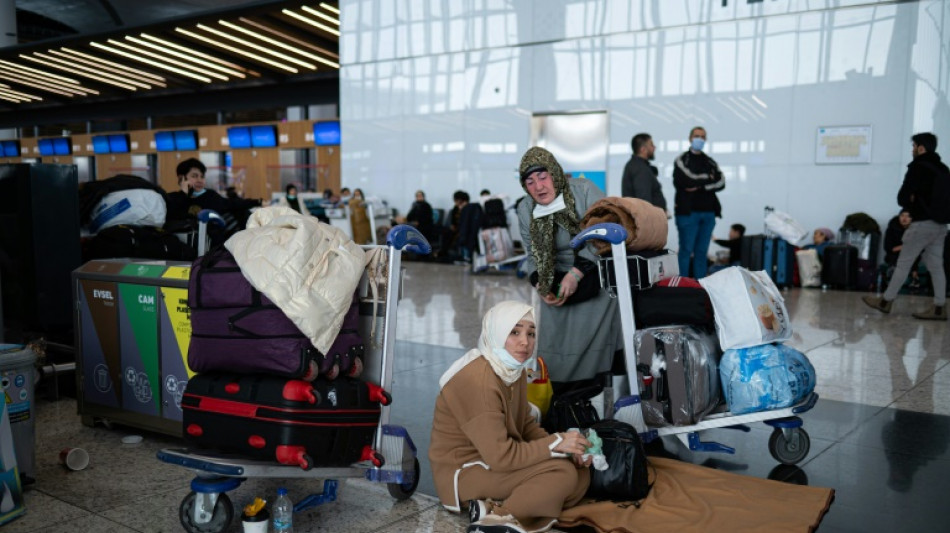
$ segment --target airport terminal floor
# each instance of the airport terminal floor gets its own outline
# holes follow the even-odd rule
[[[811,452],[798,468],[778,466],[768,452],[769,427],[757,422],[748,433],[724,429],[703,433],[704,440],[715,440],[736,448],[736,454],[690,452],[675,439],[667,437],[653,452],[678,456],[682,460],[745,475],[836,489],[836,498],[820,527],[820,532],[947,532],[946,502],[950,489],[950,330],[947,323],[915,320],[910,313],[930,305],[930,297],[900,296],[889,316],[865,307],[858,293],[795,288],[784,293],[795,331],[790,345],[806,353],[818,371],[819,404],[802,416],[811,440]],[[399,302],[392,421],[405,427],[418,448],[423,477],[413,498],[397,503],[383,486],[356,479],[342,480],[337,500],[295,515],[295,532],[463,532],[468,519],[445,511],[435,498],[427,457],[430,425],[440,374],[478,339],[482,314],[497,302],[508,299],[532,301],[530,286],[511,272],[471,273],[466,267],[427,263],[406,263],[404,298]],[[36,445],[37,481],[26,493],[27,514],[2,528],[4,533],[94,531],[116,533],[182,531],[178,516],[180,503],[189,490],[190,472],[156,460],[156,450],[180,444],[175,439],[119,426],[90,428],[81,425],[74,399],[38,400]],[[252,479],[230,494],[238,513],[255,495],[274,499],[278,481]],[[90,453],[90,466],[82,471],[67,471],[57,464],[58,451],[65,447],[82,447]],[[306,479],[285,483],[294,501],[322,489],[321,479]],[[744,524],[746,531],[775,531],[777,524]],[[144,442],[134,445],[121,444],[123,436],[141,434]],[[241,532],[240,520],[235,518],[228,531]]]

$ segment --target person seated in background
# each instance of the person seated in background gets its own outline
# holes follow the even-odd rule
[[[406,217],[406,222],[418,229],[421,234],[431,243],[434,244],[438,237],[435,226],[435,223],[432,206],[426,201],[425,193],[421,190],[415,191],[415,199]]]
[[[174,231],[183,227],[190,227],[200,211],[204,209],[212,209],[225,219],[227,226],[223,231],[214,225],[210,225],[209,230],[212,245],[223,243],[230,234],[243,228],[249,215],[250,208],[261,206],[261,199],[242,199],[235,190],[234,197],[225,198],[218,193],[205,187],[205,175],[207,168],[199,159],[191,158],[180,163],[176,169],[180,190],[167,195],[166,202],[167,213],[166,218],[166,229]]]
[[[742,239],[746,229],[744,225],[736,223],[731,226],[728,239],[715,239],[714,243],[728,249],[728,259],[724,261],[717,261],[717,264],[711,267],[709,273],[713,273],[723,269],[729,266],[739,266],[741,262],[741,257]]]
[[[550,434],[536,422],[528,403],[526,368],[536,360],[536,321],[533,306],[515,301],[502,301],[485,314],[477,346],[452,364],[439,380],[439,393],[435,401],[429,455],[437,495],[445,509],[458,512],[467,505],[470,523],[467,532],[519,533],[549,530],[564,508],[572,507],[582,499],[590,484],[589,458],[585,461],[582,455],[591,444],[581,433],[574,431]]]
[[[352,197],[352,193],[348,187],[343,187],[340,193],[338,203],[340,205],[347,205]]]
[[[352,196],[349,201],[351,227],[352,229],[354,242],[361,245],[374,243],[364,195],[362,190],[358,188],[353,191]]]
[[[834,233],[831,229],[824,227],[815,230],[813,234],[813,244],[807,245],[802,248],[807,249],[815,249],[819,257],[822,258],[823,256],[824,249],[834,241]]]
[[[474,250],[478,248],[478,238],[481,227],[482,209],[480,205],[470,202],[470,196],[466,192],[459,190],[454,193],[453,198],[459,214],[457,235],[455,241],[455,246],[458,263],[471,264]]]
[[[884,237],[884,249],[885,253],[884,262],[882,266],[884,279],[888,282],[893,274],[902,246],[903,237],[906,230],[913,221],[911,214],[908,210],[902,210],[899,214],[890,220],[886,229]],[[910,287],[915,288],[920,286],[918,270],[919,262],[919,256],[915,261],[911,269],[910,276],[911,280]]]
[[[301,207],[297,195],[297,190],[296,186],[292,184],[288,184],[286,188],[285,200],[287,206],[293,209],[299,213],[302,213]]]

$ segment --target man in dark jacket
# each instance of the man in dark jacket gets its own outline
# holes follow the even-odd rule
[[[721,206],[715,193],[724,189],[725,185],[724,177],[716,162],[702,151],[706,140],[706,130],[701,127],[694,127],[690,133],[690,148],[675,160],[673,179],[676,191],[674,212],[679,238],[678,261],[681,276],[689,276],[692,264],[692,277],[699,279],[707,274],[707,254],[716,218],[721,217]]]
[[[622,179],[622,196],[638,198],[648,202],[659,208],[666,210],[667,204],[662,191],[662,187],[658,180],[658,169],[650,163],[654,158],[655,146],[650,135],[646,133],[639,133],[632,138],[631,143],[633,154],[624,169]]]
[[[909,212],[913,220],[903,235],[902,245],[892,280],[905,280],[916,258],[921,256],[931,275],[934,292],[934,304],[931,309],[913,314],[916,319],[947,320],[946,304],[946,278],[943,268],[943,256],[947,225],[933,220],[933,193],[935,180],[950,180],[950,171],[936,152],[937,138],[931,133],[920,133],[912,136],[912,148],[913,160],[909,165],[903,183],[898,193],[898,203]],[[864,297],[863,301],[871,307],[888,314],[902,284],[897,282],[890,284],[882,297]]]

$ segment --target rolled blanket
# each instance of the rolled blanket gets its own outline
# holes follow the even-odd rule
[[[668,234],[668,226],[666,214],[664,210],[638,198],[619,197],[606,197],[594,203],[586,213],[581,223],[581,227],[586,229],[594,224],[608,222],[621,224],[627,230],[626,247],[627,251],[632,252],[646,250],[657,250],[662,249],[666,246]],[[594,239],[593,243],[599,255],[606,255],[610,253],[610,243]]]

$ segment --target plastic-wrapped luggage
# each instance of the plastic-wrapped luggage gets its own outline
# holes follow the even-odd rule
[[[781,344],[769,344],[747,348],[728,350],[722,356],[719,370],[725,398],[732,414],[741,414],[788,407],[796,404],[814,391],[816,380],[815,369],[805,355],[798,351]]]
[[[346,466],[368,458],[380,418],[380,405],[389,404],[389,395],[378,386],[355,379],[344,378],[331,381],[320,379],[312,382],[269,376],[208,373],[196,375],[189,380],[182,401],[184,431],[186,439],[198,445],[236,451],[254,457],[276,460],[282,464],[297,465],[305,469],[317,466]]]
[[[644,389],[640,392],[645,421],[652,426],[685,425],[695,424],[719,404],[721,397],[718,369],[718,362],[721,354],[715,335],[690,326],[668,326],[637,330],[634,340],[637,356],[637,370],[643,377]]]

